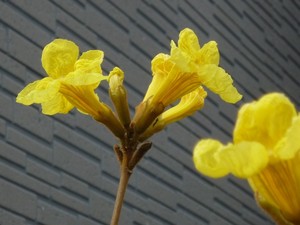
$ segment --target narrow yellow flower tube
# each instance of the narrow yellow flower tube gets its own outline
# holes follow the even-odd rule
[[[229,144],[224,147],[221,143],[217,146],[207,145],[206,142],[217,142],[214,140],[208,140],[200,141],[195,147],[193,157],[195,166],[201,173],[215,178],[224,176],[230,173],[238,177],[247,179],[255,194],[258,203],[278,224],[287,225],[300,225],[300,120],[300,116],[295,107],[287,97],[279,93],[271,93],[265,95],[257,101],[246,104],[239,110],[238,116],[234,131],[234,144]]]
[[[199,87],[193,91],[183,96],[178,104],[170,108],[164,112],[159,116],[157,118],[153,123],[144,133],[140,135],[140,139],[138,140],[145,140],[154,134],[162,130],[168,125],[191,115],[202,108],[203,108],[204,104],[204,100],[207,95],[207,94],[206,90],[205,92],[202,86]]]

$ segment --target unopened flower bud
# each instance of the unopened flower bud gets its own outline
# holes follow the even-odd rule
[[[127,128],[130,123],[130,116],[127,97],[127,92],[123,84],[124,77],[124,73],[120,68],[116,67],[110,72],[108,82],[109,80],[109,91],[110,97],[114,105],[120,120],[122,124]]]

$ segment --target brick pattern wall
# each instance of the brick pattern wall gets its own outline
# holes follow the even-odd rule
[[[90,118],[75,111],[69,114],[50,117],[41,114],[39,106],[25,107],[15,103],[16,94],[27,84],[44,76],[40,61],[42,47],[57,37],[71,39],[79,45],[82,51],[90,49],[101,49],[105,51],[104,69],[106,73],[116,66],[120,66],[125,72],[125,84],[128,89],[131,112],[142,98],[151,80],[150,61],[159,52],[168,52],[171,39],[177,41],[179,31],[186,26],[194,29],[203,43],[213,39],[218,42],[221,53],[221,64],[233,77],[238,88],[244,96],[244,103],[271,91],[284,91],[299,107],[300,101],[299,77],[300,65],[299,17],[300,3],[296,0],[188,0],[184,1],[174,0],[9,0],[0,0],[0,190],[0,225],[104,225],[109,223],[119,176],[118,165],[111,147],[116,142],[105,128],[97,124]],[[273,224],[257,207],[247,183],[231,177],[215,180],[203,177],[196,172],[191,161],[192,148],[199,138],[214,137],[226,142],[230,140],[237,110],[240,104],[232,105],[222,103],[216,95],[209,93],[205,108],[193,116],[171,126],[153,138],[154,146],[135,170],[129,184],[120,224],[149,225],[206,225],[262,225]],[[106,86],[99,89],[102,100],[109,103]]]

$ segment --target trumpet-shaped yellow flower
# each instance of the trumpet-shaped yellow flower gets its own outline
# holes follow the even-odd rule
[[[58,113],[68,113],[72,108],[77,107],[80,111],[91,115],[97,118],[99,108],[101,108],[98,97],[94,92],[94,91],[103,79],[107,79],[102,75],[102,71],[100,66],[103,60],[104,52],[97,50],[85,51],[78,60],[79,53],[79,49],[77,45],[70,41],[62,39],[56,39],[44,47],[42,54],[42,65],[49,76],[29,84],[17,96],[17,102],[26,105],[30,105],[34,103],[40,103],[42,106],[42,112],[45,114],[52,115]]]
[[[195,147],[193,158],[196,167],[201,173],[215,178],[224,176],[230,173],[241,178],[247,178],[252,188],[256,194],[257,202],[280,224],[289,224],[300,225],[300,120],[300,116],[289,99],[282,94],[276,93],[264,95],[259,101],[246,104],[240,109],[234,131],[234,144],[229,143],[225,146],[216,140],[210,139],[199,141]]]
[[[75,107],[82,113],[91,115],[94,119],[105,124],[117,137],[122,137],[124,133],[124,129],[109,107],[100,101],[98,95],[94,92],[102,80],[106,80],[108,78],[102,75],[102,71],[100,66],[103,60],[104,52],[97,50],[91,50],[83,53],[78,60],[79,52],[79,47],[74,43],[64,39],[56,39],[44,47],[42,54],[42,65],[49,76],[29,84],[18,94],[16,101],[25,105],[30,105],[34,103],[38,103],[42,105],[42,113],[49,115],[53,115],[59,113],[65,114]]]
[[[201,85],[204,85],[212,91],[220,95],[223,100],[230,103],[234,103],[240,100],[242,96],[237,92],[236,88],[232,85],[233,81],[230,75],[225,72],[222,68],[218,66],[219,62],[219,54],[216,41],[210,41],[201,48],[196,34],[190,29],[186,28],[179,33],[178,47],[172,40],[171,45],[171,55],[162,54],[158,54],[152,61],[153,80],[149,87],[144,99],[144,101],[151,98],[151,101],[161,101],[165,107]]]
[[[225,102],[234,103],[240,100],[242,96],[238,92],[232,84],[233,82],[231,76],[218,66],[219,62],[219,54],[216,42],[212,41],[206,44],[201,48],[196,34],[190,29],[186,28],[180,32],[179,36],[178,47],[172,40],[171,45],[171,51],[170,55],[159,53],[152,61],[152,71],[153,77],[142,103],[138,106],[136,115],[133,120],[136,124],[136,129],[138,133],[144,131],[164,110],[168,106],[178,100],[183,96],[193,91],[202,85],[219,95]]]

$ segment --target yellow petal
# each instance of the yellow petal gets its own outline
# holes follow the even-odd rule
[[[241,99],[243,97],[238,92],[236,88],[232,85],[233,81],[230,75],[227,73],[221,68],[213,64],[208,64],[206,65],[200,65],[199,68],[198,73],[201,78],[202,83],[213,92],[217,94],[225,101],[231,103],[235,103]]]
[[[74,70],[74,65],[77,59],[79,54],[79,50],[78,46],[74,43],[70,41],[63,39],[56,39],[44,47],[42,54],[42,65],[45,70],[49,76],[53,78],[57,78],[62,77],[66,75],[70,72]]]
[[[276,146],[274,151],[275,157],[285,160],[293,158],[299,151],[300,153],[300,115],[298,115],[298,116],[294,118],[290,127],[287,131],[283,138],[280,140]]]
[[[101,64],[103,62],[104,52],[99,50],[89,50],[91,51],[84,52],[79,59],[79,60],[76,61],[75,66],[75,70],[80,70],[81,72],[92,73],[102,73]]]
[[[194,55],[187,53],[176,47],[175,44],[174,45],[175,47],[172,47],[170,59],[174,65],[175,63],[177,68],[178,67],[182,72],[187,72],[192,73],[197,71],[197,66],[195,63]]]
[[[49,77],[47,77],[40,80],[36,81],[27,85],[18,95],[16,101],[25,105],[30,105],[34,103],[40,103],[45,102],[50,100],[58,93],[60,86],[60,82]]]
[[[191,29],[187,28],[186,28],[182,30],[179,35],[178,46],[182,51],[192,54],[195,54],[200,48],[198,37],[196,35]]]
[[[220,56],[217,46],[217,44],[215,41],[211,41],[205,44],[204,45],[197,54],[197,62],[200,64],[213,64],[217,65],[219,64]]]
[[[232,145],[228,145],[224,147],[220,152],[219,150],[219,156],[222,161],[223,166],[227,168],[229,172],[238,177],[243,178],[247,178],[252,176],[258,173],[267,166],[269,159],[268,152],[262,144],[254,142],[242,142]]]
[[[63,94],[57,93],[52,100],[45,102],[42,103],[42,113],[48,115],[53,115],[59,113],[66,114],[75,107],[62,95]]]
[[[218,155],[222,148],[224,147],[219,141],[211,139],[203,139],[197,143],[194,149],[193,156],[193,161],[195,166],[198,171],[207,176],[214,177],[212,178],[217,178],[225,176],[230,172],[228,168],[224,167],[219,156]]]
[[[151,66],[152,74],[153,78],[151,83],[148,89],[146,94],[145,99],[149,98],[147,96],[152,96],[155,91],[161,84],[166,78],[168,75],[168,71],[171,71],[174,66],[174,63],[173,63],[169,60],[170,56],[165,54],[159,53],[161,54],[156,55],[151,62]]]
[[[181,54],[188,58],[195,64],[201,65],[208,64],[213,64],[218,65],[220,56],[218,51],[217,44],[215,41],[211,41],[207,43],[201,48],[200,47],[198,39],[195,33],[190,29],[186,28],[180,32],[178,43],[178,48],[176,45],[173,40],[171,43],[171,54],[172,56]]]
[[[170,61],[167,60],[171,57],[169,55],[161,53],[159,53],[152,59],[151,64],[151,70],[153,71],[152,75],[154,76],[158,75],[162,76],[166,76],[165,72],[163,71],[170,70],[169,66],[171,65],[165,63]]]
[[[63,83],[70,85],[77,86],[89,86],[89,85],[93,86],[93,90],[94,89],[98,86],[101,81],[107,79],[106,77],[99,73],[85,73],[81,71],[70,72],[63,80]]]
[[[187,72],[188,68],[181,68],[174,60],[173,56],[163,55],[165,54],[159,54],[152,60],[153,79],[150,85],[144,98],[144,101],[152,97],[153,97],[152,101],[161,103],[166,107],[186,94],[187,94],[199,87],[201,84],[201,80],[197,73],[193,73]],[[178,63],[180,61],[182,62],[186,59],[182,58],[182,60],[178,59]]]
[[[264,146],[258,143],[244,142],[235,145],[229,144],[227,146],[223,146],[219,141],[208,139],[206,140],[200,140],[195,147],[193,157],[194,163],[197,169],[202,173],[208,176],[215,178],[221,177],[231,173],[237,177],[246,178],[255,174],[261,171],[268,163],[268,153]]]
[[[254,141],[259,142],[266,146],[269,149],[274,149],[277,143],[285,134],[288,128],[290,127],[292,120],[296,115],[296,110],[293,104],[289,100],[289,99],[282,94],[276,93],[271,93],[264,96],[257,101],[244,105],[239,111],[237,120],[234,132],[234,142],[237,143],[241,141]]]
[[[180,32],[179,37],[178,44],[178,48],[173,40],[172,42],[171,40],[171,59],[176,65],[178,67],[183,71],[186,72],[194,73],[197,69],[197,64],[200,64],[199,63],[196,58],[199,52],[200,48],[198,38],[194,32],[191,29],[187,28]]]

